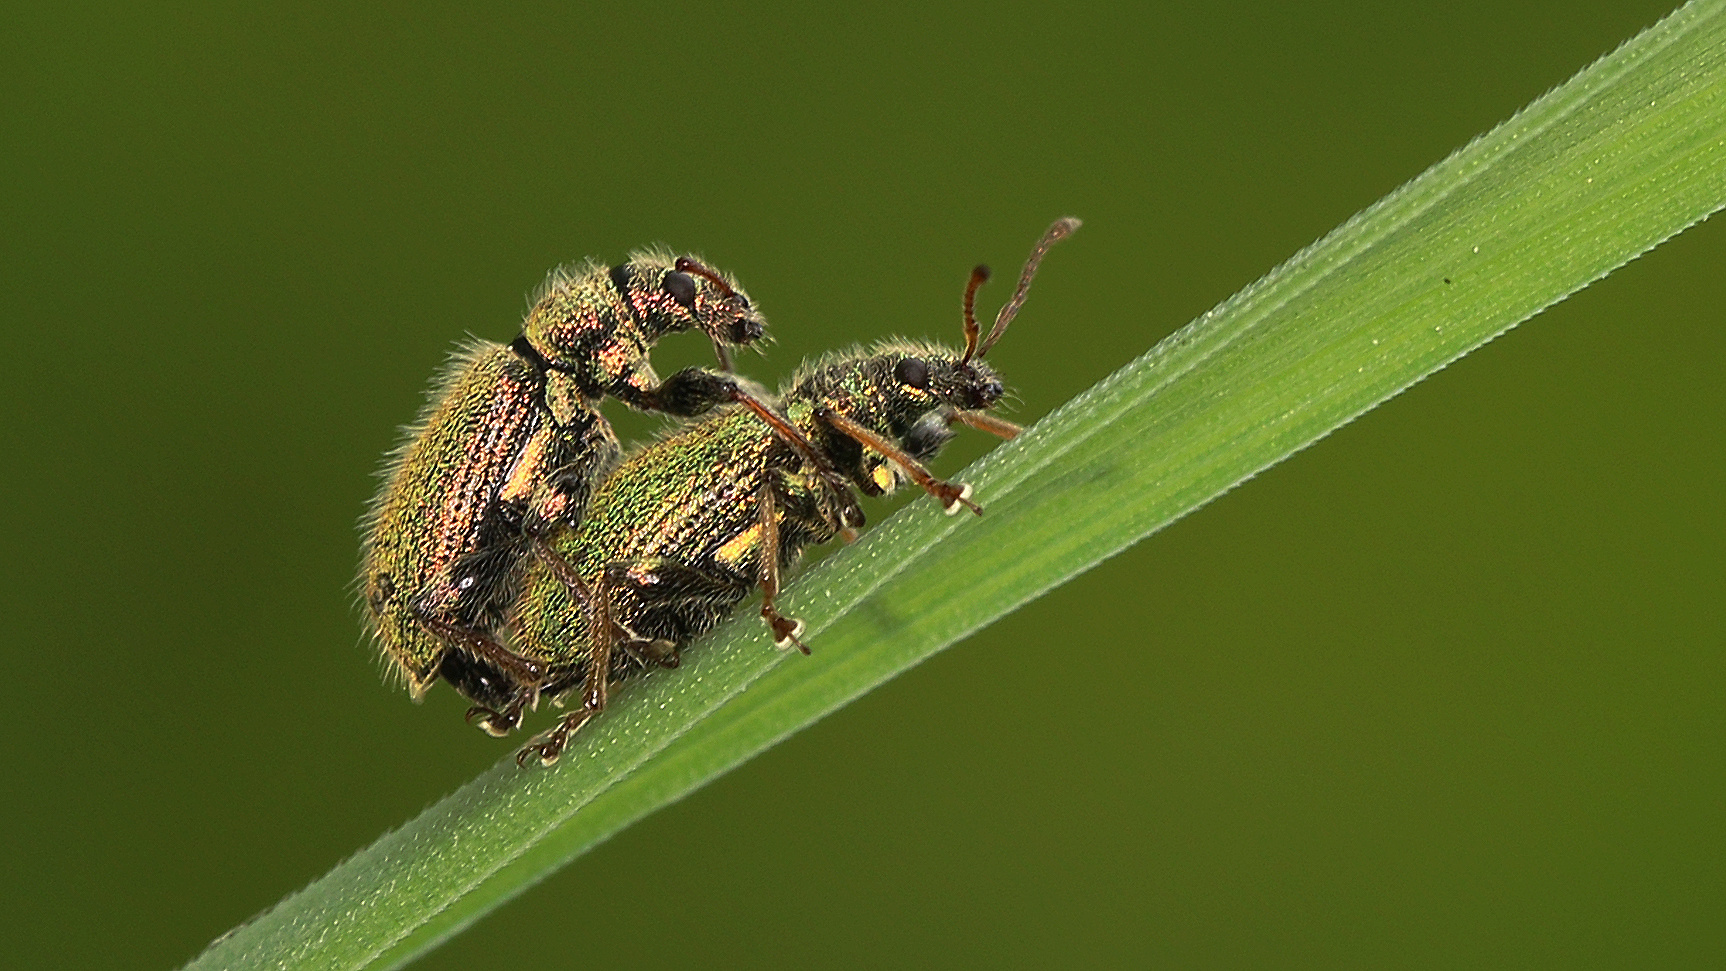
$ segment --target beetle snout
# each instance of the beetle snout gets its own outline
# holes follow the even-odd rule
[[[746,344],[754,342],[763,336],[765,332],[765,325],[760,319],[752,317],[735,319],[730,325],[728,336],[730,343],[737,344]]]
[[[983,378],[969,387],[969,399],[962,406],[972,409],[986,409],[991,407],[999,401],[1005,394],[1005,388],[1000,380],[991,376]]]

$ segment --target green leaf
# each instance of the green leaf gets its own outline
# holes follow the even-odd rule
[[[605,715],[586,728],[555,770],[518,770],[511,758],[216,943],[192,968],[389,967],[406,962],[641,816],[684,795],[896,674],[1205,503],[1503,332],[1726,205],[1726,0],[1699,0],[1683,8],[1211,311],[964,473],[988,514],[950,518],[921,501],[795,581],[785,609],[807,620],[815,657],[788,657],[773,648],[750,611],[687,654],[684,667],[628,686]],[[1057,259],[1080,258],[1081,243],[1069,243]]]

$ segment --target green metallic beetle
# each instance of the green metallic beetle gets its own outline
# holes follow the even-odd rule
[[[425,409],[386,463],[382,486],[366,518],[359,581],[368,621],[384,656],[417,700],[440,676],[470,696],[477,665],[533,682],[545,674],[499,643],[495,635],[516,592],[519,560],[553,525],[578,523],[595,483],[621,458],[621,447],[597,404],[607,394],[637,409],[691,417],[712,407],[734,384],[728,377],[691,367],[661,382],[646,359],[661,336],[696,328],[709,336],[723,365],[729,370],[727,348],[761,339],[766,326],[758,310],[733,281],[692,258],[645,250],[611,269],[594,262],[553,272],[525,318],[522,335],[507,346],[476,339],[459,350],[433,384]],[[492,724],[487,727],[502,734],[512,725]]]
[[[909,479],[954,513],[963,507],[978,513],[969,486],[937,480],[922,464],[953,437],[956,422],[1011,439],[1019,427],[986,414],[1005,394],[999,376],[981,360],[1017,314],[1039,263],[1049,247],[1078,228],[1077,219],[1062,219],[1045,232],[1022,272],[1017,291],[981,341],[973,312],[975,290],[987,277],[986,267],[974,271],[964,299],[965,349],[898,340],[826,358],[801,370],[775,399],[737,385],[728,407],[636,452],[598,485],[581,521],[539,543],[505,625],[515,654],[542,675],[528,678],[476,655],[468,660],[475,674],[461,685],[476,704],[468,715],[490,729],[513,724],[543,695],[554,698],[573,691],[575,709],[525,747],[517,759],[554,763],[574,732],[605,707],[611,686],[633,666],[676,666],[679,650],[720,622],[758,583],[764,592],[760,612],[780,647],[800,646],[801,622],[781,615],[775,605],[782,573],[806,547],[854,532],[864,521],[853,489],[878,497]]]

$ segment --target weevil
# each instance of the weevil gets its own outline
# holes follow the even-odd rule
[[[1039,263],[1050,246],[1079,228],[1076,219],[1062,219],[1043,234],[1022,272],[1017,289],[985,338],[975,320],[974,297],[989,272],[980,266],[971,275],[963,303],[964,348],[958,351],[931,343],[896,340],[822,359],[801,369],[775,397],[737,383],[730,405],[634,453],[597,486],[584,517],[570,528],[536,541],[535,555],[524,561],[525,579],[506,623],[513,649],[544,673],[531,680],[499,667],[486,671],[469,716],[487,725],[514,724],[539,697],[572,695],[573,710],[522,749],[517,761],[555,762],[574,732],[605,708],[610,689],[629,669],[652,665],[676,667],[681,649],[716,625],[758,585],[762,591],[760,614],[780,647],[802,646],[803,624],[776,607],[784,573],[807,547],[854,533],[865,521],[855,493],[878,497],[909,480],[953,512],[980,512],[967,485],[937,479],[923,464],[953,438],[956,423],[1011,439],[1020,428],[988,413],[1006,393],[998,374],[982,360],[1019,312]]]
[[[488,691],[482,682],[495,669],[518,679],[539,679],[544,673],[499,642],[495,634],[515,591],[517,564],[533,536],[579,520],[595,484],[621,457],[621,445],[597,404],[608,395],[640,410],[690,416],[707,411],[734,382],[712,371],[690,367],[660,381],[648,361],[649,349],[667,334],[696,329],[710,337],[724,369],[731,367],[727,347],[752,344],[765,334],[764,317],[734,281],[693,257],[643,250],[609,269],[594,261],[553,271],[525,317],[521,335],[507,345],[475,339],[460,349],[433,383],[424,410],[386,461],[382,486],[366,516],[359,583],[367,618],[388,665],[400,674],[416,701],[440,676],[468,696]],[[486,727],[501,734],[514,726],[497,723]]]

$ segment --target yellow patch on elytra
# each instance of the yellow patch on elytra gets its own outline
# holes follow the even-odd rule
[[[731,565],[739,563],[758,543],[762,527],[758,522],[721,545],[716,552],[715,556],[718,561]]]
[[[878,487],[885,492],[893,492],[897,484],[897,475],[889,464],[883,463],[875,468],[872,473],[871,478]]]
[[[531,497],[535,487],[535,476],[541,473],[547,448],[550,443],[549,436],[537,433],[529,439],[524,449],[524,453],[499,491],[498,498],[504,501],[520,501]]]

